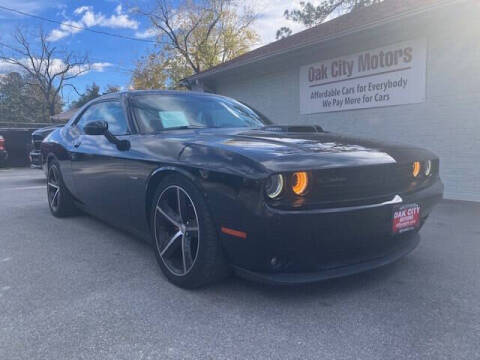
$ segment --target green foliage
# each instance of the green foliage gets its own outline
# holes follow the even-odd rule
[[[72,102],[70,106],[70,109],[75,108],[79,108],[81,107],[91,100],[95,99],[101,95],[100,90],[100,88],[94,81],[91,85],[87,86],[87,87],[84,93],[80,95],[78,99]]]
[[[28,33],[23,29],[19,27],[13,35],[13,44],[6,46],[0,47],[0,61],[11,65],[20,70],[35,93],[43,96],[44,98],[40,105],[42,112],[46,110],[48,114],[47,118],[59,112],[58,105],[60,101],[61,93],[65,86],[72,86],[71,81],[77,77],[90,71],[91,67],[87,56],[78,56],[74,52],[59,48],[49,41],[46,33],[40,27],[37,34]],[[32,104],[25,104],[26,107]]]
[[[286,19],[302,24],[306,27],[313,27],[323,22],[331,15],[337,12],[341,14],[352,11],[378,3],[382,2],[384,0],[325,0],[316,6],[309,2],[300,1],[300,9],[285,10],[284,15]],[[282,27],[277,32],[276,38],[279,39],[292,35],[292,31],[287,27]]]
[[[11,72],[0,77],[0,122],[20,122],[24,123],[35,122],[50,122],[49,114],[50,105],[46,100],[44,95],[32,76],[15,72]],[[56,95],[54,105],[55,111],[60,112],[62,107],[62,102],[60,97]]]
[[[108,85],[103,93],[100,92],[100,88],[94,81],[91,85],[87,86],[85,92],[79,96],[79,98],[71,103],[69,109],[77,108],[81,107],[90,101],[102,95],[116,92],[120,91],[120,87],[113,85]]]
[[[109,84],[106,87],[105,91],[104,89],[104,94],[107,94],[119,92],[121,89],[121,87],[117,85],[113,85]]]
[[[277,30],[276,35],[276,39],[282,39],[291,35],[292,35],[292,31],[290,28],[286,27],[281,27],[281,28]]]
[[[258,37],[251,25],[255,18],[254,14],[247,8],[239,6],[243,3],[232,0],[180,0],[174,7],[170,0],[158,0],[155,9],[151,11],[138,11],[148,17],[157,33],[157,51],[143,58],[137,63],[137,67],[132,77],[132,87],[137,89],[166,88],[177,88],[180,80],[232,59],[246,52],[258,41]]]
[[[168,61],[160,54],[151,54],[138,60],[132,77],[131,84],[134,89],[143,89],[147,90],[168,88],[167,82],[168,78]]]

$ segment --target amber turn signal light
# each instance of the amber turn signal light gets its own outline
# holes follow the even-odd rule
[[[297,195],[304,195],[308,187],[308,174],[305,172],[296,172],[292,174],[292,191]]]
[[[421,165],[419,161],[415,161],[412,165],[412,173],[413,177],[418,177],[420,173],[421,167]]]

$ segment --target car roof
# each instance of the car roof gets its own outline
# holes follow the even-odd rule
[[[211,93],[201,92],[186,90],[123,90],[113,93],[105,94],[91,100],[80,108],[75,115],[71,117],[67,124],[70,124],[77,120],[80,115],[89,107],[94,104],[107,100],[112,99],[120,99],[123,97],[127,97],[141,95],[164,95],[187,96],[218,98],[222,98],[227,99],[227,97],[220,95]]]
[[[166,95],[189,96],[200,96],[220,98],[224,98],[223,96],[216,94],[208,93],[204,92],[200,92],[185,90],[125,90],[117,92],[114,93],[106,94],[94,99],[93,101],[97,101],[120,98],[122,96],[150,95]]]

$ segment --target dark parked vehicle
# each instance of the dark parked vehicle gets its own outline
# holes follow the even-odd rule
[[[32,134],[32,149],[29,155],[31,167],[41,169],[42,167],[42,163],[40,147],[41,143],[46,136],[56,129],[63,126],[63,125],[54,125],[42,128],[35,130]]]
[[[257,111],[229,98],[208,94],[176,92],[143,91],[111,94],[91,101],[65,126],[52,132],[41,145],[45,168],[48,178],[48,200],[52,215],[59,217],[71,214],[78,208],[151,241],[161,270],[170,281],[182,287],[197,287],[224,278],[232,268],[238,275],[264,282],[284,284],[309,282],[356,273],[393,262],[413,250],[419,243],[419,231],[434,206],[442,197],[443,185],[439,177],[439,160],[432,152],[419,148],[348,137],[325,132],[318,126],[276,126]]]
[[[3,167],[5,164],[8,158],[8,153],[6,149],[4,137],[0,135],[0,167]]]

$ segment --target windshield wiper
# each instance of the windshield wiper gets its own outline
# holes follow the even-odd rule
[[[204,126],[188,125],[183,125],[185,126],[180,126],[164,128],[165,129],[160,130],[161,133],[161,131],[174,130],[193,129],[203,129],[208,128]]]

